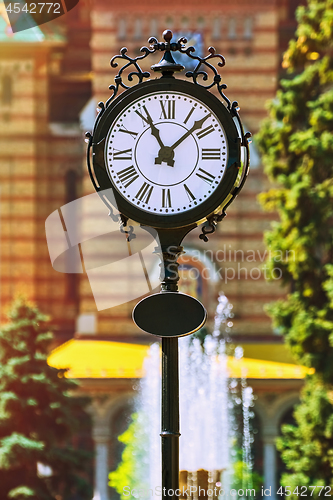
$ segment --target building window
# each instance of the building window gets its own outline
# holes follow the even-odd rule
[[[12,77],[8,75],[4,75],[2,78],[1,87],[2,91],[1,96],[2,104],[5,105],[11,105],[13,97],[13,82]]]
[[[204,29],[205,23],[205,21],[203,17],[199,17],[197,20],[197,27],[199,31]]]
[[[171,17],[167,17],[166,20],[166,29],[172,29],[173,25],[173,18]]]
[[[252,18],[249,17],[244,20],[244,28],[243,35],[244,39],[251,39],[253,36],[253,22]]]
[[[230,39],[234,39],[237,37],[236,26],[236,20],[233,18],[232,17],[229,21],[228,30],[228,38]]]
[[[181,28],[184,30],[188,30],[189,28],[189,19],[187,17],[183,17],[181,20]]]
[[[127,20],[123,18],[121,18],[120,20],[119,18],[118,31],[118,39],[121,40],[126,39],[127,35]]]
[[[153,36],[158,37],[159,33],[158,32],[158,22],[156,18],[152,18],[150,22],[150,29],[149,36]]]
[[[134,39],[136,40],[140,40],[142,37],[142,21],[140,18],[136,18],[135,20],[134,27]]]
[[[212,35],[212,39],[217,40],[221,38],[221,20],[219,17],[215,17],[213,21]]]

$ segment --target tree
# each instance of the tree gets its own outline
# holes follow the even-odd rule
[[[260,196],[264,209],[277,211],[280,217],[266,236],[266,242],[272,251],[269,264],[272,270],[277,267],[281,269],[284,283],[289,285],[291,290],[287,298],[270,305],[268,309],[274,324],[285,336],[287,344],[298,362],[315,369],[315,374],[308,377],[301,395],[301,403],[295,412],[296,426],[285,426],[278,444],[285,462],[290,472],[284,475],[283,484],[291,487],[317,485],[333,486],[333,305],[332,301],[333,275],[331,263],[333,255],[333,33],[333,0],[308,0],[307,5],[297,8],[298,27],[295,40],[291,41],[288,49],[284,56],[283,65],[287,72],[275,99],[269,106],[270,116],[264,123],[257,138],[267,173],[277,187]],[[312,497],[320,492],[317,488]]]
[[[32,500],[71,500],[80,495],[80,499],[90,499],[92,493],[84,478],[84,468],[88,458],[86,453],[74,449],[71,445],[71,437],[78,428],[78,421],[75,417],[86,402],[69,394],[77,388],[77,383],[64,377],[66,371],[53,368],[46,363],[52,337],[48,327],[47,318],[23,299],[19,299],[13,306],[8,316],[10,321],[0,330],[0,477],[1,499]]]
[[[131,415],[132,420],[127,430],[117,438],[125,445],[122,455],[122,459],[116,470],[109,473],[109,486],[115,488],[122,500],[128,499],[129,493],[135,490],[135,494],[139,496],[139,492],[147,492],[149,488],[147,480],[149,476],[149,469],[147,444],[149,437],[147,430],[147,422],[145,422],[145,415],[141,412],[136,412]]]

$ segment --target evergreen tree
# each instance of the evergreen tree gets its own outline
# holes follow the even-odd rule
[[[65,371],[50,367],[46,362],[52,336],[48,329],[47,318],[35,308],[27,304],[23,299],[18,299],[9,314],[9,322],[0,331],[0,500],[54,500],[91,499],[91,490],[84,479],[84,468],[87,461],[87,453],[73,449],[71,439],[78,426],[78,421],[75,417],[86,402],[69,394],[78,387],[75,381],[64,378]]]
[[[289,348],[298,362],[315,369],[315,374],[308,377],[301,395],[301,403],[295,413],[296,425],[284,427],[283,435],[278,444],[289,472],[284,475],[282,484],[290,486],[292,493],[297,486],[323,485],[333,487],[333,273],[331,265],[333,254],[333,35],[333,0],[308,0],[307,5],[297,9],[298,28],[296,34],[297,39],[292,41],[284,57],[283,65],[287,72],[275,99],[269,106],[270,116],[264,123],[258,136],[258,142],[262,153],[266,171],[277,187],[260,196],[265,209],[277,211],[280,217],[266,236],[266,241],[273,253],[269,264],[272,270],[277,267],[281,269],[284,282],[290,286],[290,292],[286,300],[280,300],[268,308],[275,326],[284,334]],[[320,495],[317,487],[312,496]],[[292,497],[297,497],[297,489]],[[311,497],[309,488],[306,493]]]

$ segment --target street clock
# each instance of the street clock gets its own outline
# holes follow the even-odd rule
[[[245,181],[249,166],[248,142],[251,134],[244,132],[239,116],[237,102],[231,103],[224,93],[226,86],[213,63],[222,68],[226,62],[211,46],[206,57],[195,55],[195,47],[185,47],[187,40],[183,37],[172,43],[172,31],[165,30],[163,43],[154,38],[149,39],[150,48],[142,47],[140,57],[130,58],[125,47],[110,62],[114,69],[120,60],[124,63],[110,88],[112,95],[105,103],[99,103],[100,110],[92,133],[86,133],[89,145],[87,155],[89,173],[94,187],[109,208],[111,217],[120,222],[121,230],[127,234],[128,242],[135,236],[130,220],[140,223],[147,231],[157,231],[160,241],[162,265],[161,292],[147,296],[136,305],[133,311],[133,321],[144,331],[162,338],[162,407],[161,416],[162,464],[162,490],[168,492],[168,498],[177,499],[176,493],[179,488],[179,435],[178,348],[178,337],[191,334],[201,328],[206,320],[207,314],[203,305],[191,296],[178,292],[178,257],[184,251],[180,245],[186,234],[203,222],[200,239],[208,241],[207,235],[215,231],[217,223],[224,218],[226,209],[240,191]],[[152,69],[163,74],[160,78],[149,80],[150,72],[142,71],[140,64],[142,60],[160,50],[164,56]],[[173,74],[185,68],[173,59],[173,51],[190,58],[193,70],[185,72],[185,80],[175,78]],[[127,74],[126,84],[123,78]]]
[[[125,49],[110,62],[115,67],[117,57],[130,61],[121,68],[115,80],[117,85],[110,86],[114,93],[106,104],[100,103],[101,110],[89,141],[93,151],[91,175],[97,192],[113,193],[111,204],[115,201],[124,223],[129,219],[160,230],[185,229],[180,233],[184,234],[197,225],[206,222],[201,237],[207,241],[206,234],[214,231],[216,223],[224,217],[226,207],[233,200],[243,185],[248,169],[248,139],[251,134],[244,134],[238,113],[238,103],[231,104],[222,91],[227,87],[220,83],[221,78],[210,60],[219,57],[219,65],[224,66],[224,59],[211,48],[207,58],[192,55],[193,48],[185,48],[183,39],[171,44],[171,31],[164,32],[165,42],[160,43],[155,39],[150,39],[152,49],[143,48],[144,55],[134,59],[128,57]],[[152,69],[162,72],[162,77],[153,80],[143,81],[149,74],[141,71],[137,61],[158,50],[164,50],[164,57]],[[174,78],[173,73],[184,68],[173,60],[171,52],[177,50],[197,62],[194,71],[185,74],[192,82]],[[122,71],[132,65],[135,70],[129,76],[130,81],[136,76],[140,80],[135,86],[127,87],[122,81]],[[198,84],[198,77],[207,80],[207,74],[203,69],[213,70],[213,83],[208,85]],[[221,97],[216,97],[210,90],[215,85]],[[119,87],[125,87],[124,91],[117,95]]]

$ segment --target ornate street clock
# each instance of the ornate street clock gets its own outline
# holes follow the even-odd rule
[[[172,32],[168,30],[163,33],[165,41],[160,43],[154,38],[150,38],[151,48],[143,47],[141,56],[130,58],[125,47],[111,61],[111,67],[118,67],[116,60],[126,61],[115,78],[115,84],[109,87],[114,92],[106,103],[99,103],[100,111],[95,123],[93,134],[88,133],[88,167],[94,187],[110,210],[110,216],[121,223],[121,230],[126,233],[129,240],[135,236],[130,220],[157,231],[160,240],[163,277],[161,292],[150,295],[139,302],[133,310],[133,319],[142,330],[162,338],[162,489],[168,492],[168,498],[178,499],[176,492],[179,487],[178,444],[179,436],[178,373],[178,337],[195,332],[206,322],[206,311],[202,304],[193,297],[178,292],[177,282],[179,278],[177,258],[182,252],[181,241],[190,230],[203,223],[201,239],[208,241],[207,234],[214,232],[217,224],[225,215],[225,210],[242,188],[249,168],[248,141],[250,134],[244,132],[238,113],[238,104],[230,102],[223,92],[226,87],[212,62],[216,59],[219,67],[225,66],[224,58],[211,47],[206,57],[197,56],[193,47],[185,47],[186,39],[182,38],[172,44]],[[139,62],[157,51],[165,53],[159,63],[152,66],[152,70],[162,72],[161,78],[145,81],[151,75],[141,70]],[[175,50],[186,56],[196,65],[193,70],[186,72],[187,81],[175,78],[174,73],[185,68],[174,61],[172,54]],[[127,79],[130,84],[136,78],[138,82],[131,87],[123,82],[123,73],[128,69]],[[207,71],[213,76],[210,83]],[[89,161],[92,148],[92,167]],[[126,89],[118,95],[119,88]],[[211,93],[214,88],[218,97]]]
[[[150,39],[152,49],[141,48],[144,55],[131,60],[124,49],[110,61],[113,67],[117,66],[116,59],[121,58],[127,61],[115,79],[116,85],[109,87],[115,92],[106,104],[100,103],[101,110],[96,122],[90,144],[93,150],[92,162],[95,179],[91,173],[95,188],[99,192],[111,189],[124,226],[129,219],[156,229],[164,241],[166,232],[177,231],[179,243],[186,233],[197,225],[204,223],[202,239],[207,240],[206,234],[214,231],[216,223],[224,217],[226,207],[235,197],[243,185],[248,169],[248,139],[251,134],[244,134],[238,114],[238,103],[231,104],[222,91],[227,87],[220,83],[221,78],[210,60],[218,57],[220,66],[224,66],[224,59],[211,48],[206,59],[191,54],[195,49],[183,47],[186,40],[182,38],[176,43],[171,43],[172,32],[166,30],[164,34],[165,42],[160,43],[155,39]],[[162,72],[162,77],[155,80],[143,81],[149,74],[142,72],[137,62],[158,50],[164,50],[164,57],[152,69]],[[185,74],[192,82],[173,78],[173,73],[184,68],[173,60],[171,52],[177,50],[197,62],[195,70]],[[128,76],[130,82],[135,75],[139,80],[138,84],[128,88],[122,81],[122,71],[133,64],[136,70]],[[198,76],[207,81],[207,74],[202,68],[213,70],[213,83],[206,85],[198,84]],[[210,90],[215,85],[221,97],[216,97]],[[120,86],[127,90],[117,95]]]
[[[230,102],[223,91],[226,87],[212,62],[216,59],[218,67],[223,67],[226,60],[211,47],[206,58],[197,56],[193,47],[185,48],[186,38],[181,38],[172,44],[172,32],[168,30],[163,33],[165,42],[160,43],[154,38],[149,39],[151,46],[141,48],[143,55],[133,58],[128,57],[126,47],[110,61],[113,68],[118,66],[117,60],[126,61],[115,78],[115,84],[110,86],[113,93],[106,103],[99,103],[100,111],[95,123],[93,134],[88,133],[88,167],[94,187],[110,210],[110,216],[121,223],[121,230],[127,234],[128,241],[135,237],[130,221],[134,221],[149,230],[157,231],[162,251],[162,293],[149,296],[135,307],[133,315],[135,323],[145,331],[161,337],[172,337],[186,335],[199,329],[206,321],[206,311],[197,299],[178,293],[178,257],[182,252],[181,242],[187,233],[202,223],[200,238],[208,242],[207,234],[214,232],[217,224],[226,215],[225,210],[243,186],[249,167],[248,140],[251,134],[244,132],[238,113],[238,104]],[[160,78],[145,81],[151,74],[140,69],[139,62],[157,51],[164,52],[162,59],[151,68],[163,74]],[[183,70],[184,66],[174,61],[172,54],[176,51],[188,57],[194,70],[185,73],[187,80],[175,79],[174,73]],[[130,87],[123,82],[124,70],[129,70],[127,80],[130,84],[134,78],[138,79],[137,84]],[[213,78],[209,83],[208,69]],[[92,148],[92,167],[89,159]],[[168,310],[173,310],[176,314],[170,315]],[[214,87],[218,97],[211,92]],[[119,94],[119,88],[126,89]]]

